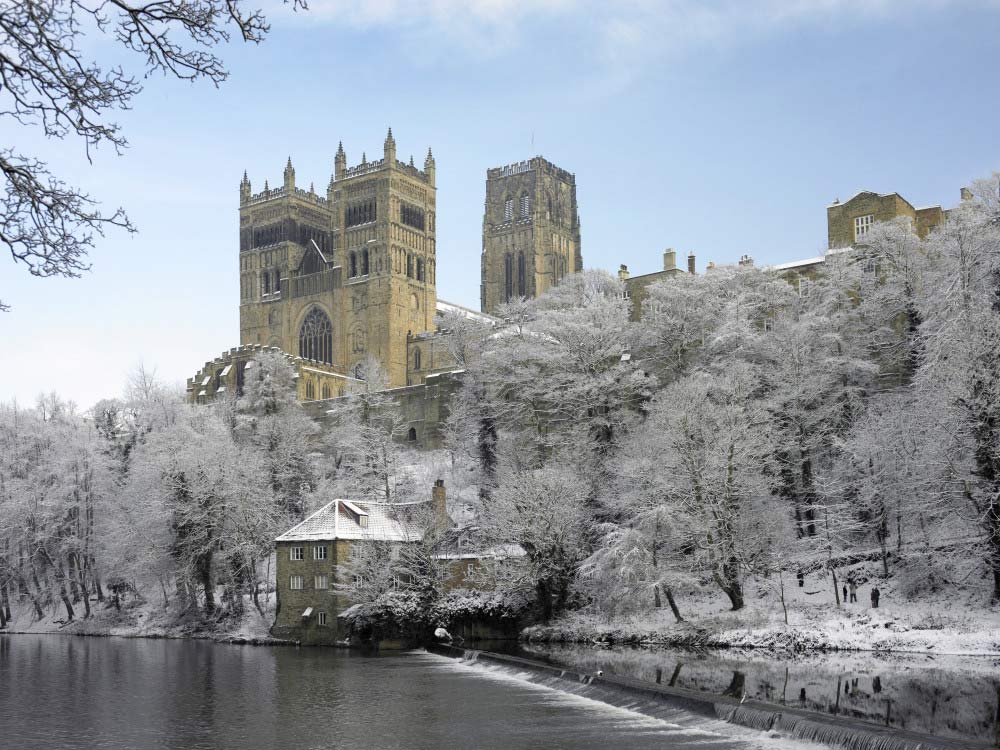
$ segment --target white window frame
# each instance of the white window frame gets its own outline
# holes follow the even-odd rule
[[[320,609],[317,613],[317,624],[320,626],[327,626],[327,613]]]
[[[854,238],[856,240],[869,232],[874,223],[874,215],[870,214],[854,218]]]
[[[313,560],[327,560],[327,545],[315,545],[313,548]]]
[[[521,218],[528,218],[530,214],[530,199],[527,193],[521,195],[519,209]]]
[[[364,586],[364,580],[363,576],[354,573],[353,580],[353,584],[354,588],[358,589],[362,589]]]
[[[289,582],[289,586],[290,590],[296,590],[294,591],[304,590],[304,576],[296,574],[290,576]]]
[[[300,561],[304,560],[304,546],[294,546],[290,548],[290,554],[289,559],[292,561]]]
[[[314,577],[314,588],[317,590],[324,590],[328,589],[329,585],[329,577],[324,574],[316,574]]]
[[[506,198],[504,204],[504,222],[513,220],[514,198]]]

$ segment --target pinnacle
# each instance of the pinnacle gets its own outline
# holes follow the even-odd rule
[[[409,166],[413,167],[414,165],[414,158],[412,154],[411,154],[409,158]]]
[[[394,140],[392,132],[391,125],[388,129],[387,138],[386,136],[386,141],[389,142]]]
[[[362,159],[362,163],[366,163],[367,161],[365,152],[363,152]]]
[[[289,156],[287,160],[286,169],[293,169],[292,162],[290,156]]]
[[[340,156],[344,156],[345,154],[342,143],[342,141],[339,141],[338,144],[337,155]]]

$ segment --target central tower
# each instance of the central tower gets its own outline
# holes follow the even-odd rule
[[[245,174],[240,189],[240,343],[269,345],[312,362],[319,387],[314,394],[307,388],[306,397],[326,398],[326,384],[338,382],[334,376],[353,377],[359,373],[358,365],[369,353],[378,359],[387,374],[391,388],[407,384],[407,334],[434,330],[436,261],[435,232],[436,212],[435,161],[429,148],[422,170],[396,158],[396,143],[390,129],[385,139],[383,159],[369,161],[364,154],[359,165],[349,167],[342,144],[338,148],[325,198],[297,186],[290,158],[286,166],[282,186],[254,194]]]
[[[567,274],[583,270],[575,176],[540,157],[487,170],[481,269],[481,311],[493,314],[501,304],[520,297],[538,297]]]

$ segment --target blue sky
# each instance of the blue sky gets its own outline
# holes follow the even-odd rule
[[[747,252],[762,264],[818,255],[825,248],[825,205],[863,189],[898,191],[915,205],[955,204],[962,184],[1000,169],[1000,1],[704,0],[601,2],[590,0],[426,0],[314,1],[309,12],[292,14],[278,4],[269,8],[273,32],[260,47],[229,46],[224,52],[232,77],[219,88],[153,77],[121,121],[132,147],[121,157],[102,150],[88,166],[79,143],[45,143],[33,133],[0,125],[0,139],[48,159],[54,171],[86,188],[108,208],[123,205],[140,231],[135,237],[111,232],[92,253],[93,271],[78,280],[34,279],[6,257],[0,262],[0,297],[14,308],[0,317],[0,399],[31,403],[39,392],[54,390],[84,406],[119,393],[128,371],[141,361],[168,381],[182,382],[205,362],[238,342],[237,214],[239,181],[246,168],[256,191],[280,182],[285,159],[291,155],[300,185],[325,190],[339,139],[352,163],[380,154],[387,126],[393,126],[399,157],[421,161],[429,144],[438,162],[438,295],[477,308],[485,169],[540,154],[577,175],[584,265],[612,270],[626,262],[634,274],[657,270],[664,248],[697,253],[699,270],[709,261],[731,263]],[[113,47],[98,46],[97,55],[116,55]]]

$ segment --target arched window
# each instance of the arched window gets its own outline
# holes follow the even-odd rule
[[[521,218],[528,218],[530,210],[530,200],[528,194],[525,192],[520,195],[520,214]]]
[[[270,294],[270,272],[266,271],[261,274],[262,288],[262,294],[266,295]]]
[[[329,384],[325,383],[321,386],[322,399],[327,399],[331,398],[331,389]]]
[[[413,356],[413,365],[415,371],[420,371],[422,363],[421,360],[422,359],[421,352],[419,348],[415,348]]]
[[[408,442],[414,442],[417,440],[417,436],[416,429],[412,427],[408,429],[407,438]]]
[[[416,277],[418,281],[424,281],[424,261],[418,258],[416,261]]]
[[[361,253],[361,275],[364,276],[369,274],[369,252],[367,249],[363,249]]]
[[[328,317],[319,307],[314,307],[307,315],[302,324],[299,337],[299,356],[306,359],[332,364],[332,327]]]
[[[512,259],[510,254],[506,254],[504,262],[504,276],[505,301],[509,302],[513,295],[513,278]]]
[[[280,274],[280,270],[275,269],[273,273],[274,273],[273,285],[273,289],[275,293],[279,293],[281,290]]]
[[[412,278],[414,274],[413,269],[413,258],[411,254],[406,254],[406,277]]]
[[[513,206],[514,202],[512,197],[506,197],[504,201],[504,206],[503,221],[511,221],[513,217]]]
[[[418,297],[415,293],[411,293],[410,300],[410,304],[411,308],[415,310],[419,310],[420,306]]]
[[[315,400],[315,384],[311,380],[307,380],[305,384],[305,396],[307,400]]]
[[[350,337],[351,350],[355,353],[360,353],[365,351],[365,331],[359,327],[353,330]]]
[[[526,296],[526,277],[525,258],[523,252],[519,252],[517,263],[517,281],[518,295],[522,297]]]
[[[349,256],[349,277],[353,278],[357,276],[357,258],[356,253],[352,251]]]

